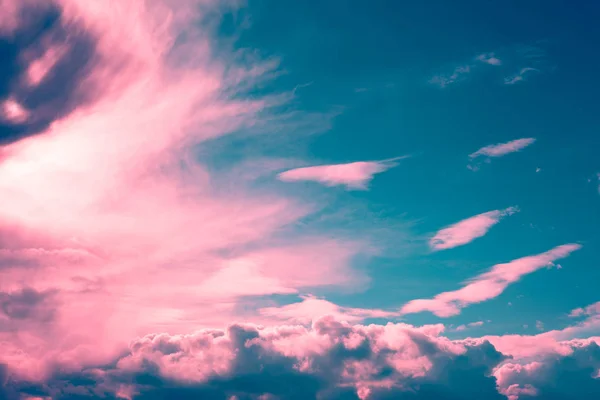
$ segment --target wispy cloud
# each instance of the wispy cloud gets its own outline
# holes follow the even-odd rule
[[[440,317],[447,317],[458,315],[461,309],[469,305],[489,300],[498,296],[511,284],[518,281],[521,277],[544,267],[552,266],[554,261],[566,257],[582,247],[578,244],[566,244],[543,253],[514,260],[508,263],[495,265],[489,271],[477,276],[470,280],[460,289],[439,294],[431,299],[420,299],[411,301],[401,308],[402,314],[409,314],[428,311]]]
[[[344,186],[349,190],[367,190],[369,182],[373,179],[374,175],[385,171],[397,165],[396,161],[407,157],[398,157],[379,161],[366,161],[341,164],[322,165],[316,166],[297,168],[283,172],[278,175],[279,179],[286,182],[307,181],[312,181],[320,183],[327,186]]]
[[[526,80],[526,76],[530,73],[535,72],[540,72],[537,68],[526,67],[519,70],[517,73],[507,77],[504,79],[504,83],[508,85],[512,85]]]
[[[375,309],[368,309],[339,306],[326,300],[318,298],[314,296],[303,296],[303,301],[279,307],[270,307],[259,309],[261,315],[287,321],[293,323],[307,324],[327,316],[335,318],[337,320],[349,322],[360,322],[372,318],[383,318],[388,319],[398,317],[401,313]]]
[[[476,239],[485,235],[491,227],[498,223],[503,217],[511,215],[519,211],[517,207],[510,207],[503,210],[495,210],[484,213],[465,219],[438,231],[430,240],[429,245],[434,250],[441,250],[453,248],[459,246],[464,245]]]
[[[484,325],[484,322],[482,321],[475,321],[477,322],[472,322],[470,323],[457,326],[454,330],[457,332],[465,331],[466,330],[470,328],[480,327]]]
[[[430,79],[429,83],[435,85],[439,86],[440,88],[444,88],[454,83],[464,80],[466,77],[466,75],[470,73],[472,68],[470,65],[457,66],[452,73],[446,75],[442,74],[440,75],[436,75]]]
[[[522,138],[507,142],[490,145],[484,147],[469,155],[470,158],[473,159],[481,156],[490,157],[494,158],[503,156],[511,153],[518,152],[534,143],[537,140],[534,138]]]

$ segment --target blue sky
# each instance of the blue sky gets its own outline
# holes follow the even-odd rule
[[[113,399],[210,398],[227,400],[352,399],[579,399],[600,392],[600,232],[600,163],[598,54],[600,3],[557,1],[357,1],[88,0],[5,0],[0,13],[0,323],[0,399],[108,398]]]

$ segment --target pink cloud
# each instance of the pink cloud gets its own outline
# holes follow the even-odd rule
[[[40,84],[52,70],[64,55],[67,49],[66,45],[59,45],[57,46],[48,46],[41,55],[30,62],[25,73],[26,83],[30,86],[36,86]]]
[[[466,244],[476,239],[485,235],[491,227],[498,223],[503,217],[511,215],[519,211],[517,207],[510,207],[503,210],[495,210],[480,214],[463,220],[440,230],[431,238],[429,243],[431,248],[435,250],[441,250],[448,249]]]
[[[523,276],[531,273],[541,268],[552,265],[558,259],[565,258],[571,253],[581,248],[579,244],[566,244],[537,255],[520,258],[504,264],[497,264],[488,271],[471,279],[460,289],[439,294],[432,299],[420,299],[411,301],[402,307],[402,314],[408,314],[428,311],[440,317],[447,317],[458,315],[461,309],[471,304],[478,303],[495,298],[503,292],[508,285],[517,281]]]
[[[500,157],[511,153],[520,151],[534,143],[536,139],[534,138],[522,138],[503,143],[495,144],[486,146],[469,155],[472,159],[480,156],[493,157]]]
[[[89,70],[77,91],[90,99],[69,114],[53,122],[46,131],[3,147],[0,163],[0,229],[4,235],[0,257],[0,291],[14,312],[2,322],[9,328],[0,332],[0,364],[7,363],[16,374],[43,379],[50,365],[59,364],[75,370],[89,364],[108,360],[133,337],[165,328],[174,333],[205,326],[222,326],[238,316],[241,297],[296,292],[301,288],[355,285],[364,278],[350,267],[355,254],[369,251],[365,238],[331,238],[324,233],[298,234],[275,240],[276,235],[316,209],[284,194],[223,185],[193,152],[193,147],[257,124],[266,124],[275,103],[270,99],[244,97],[245,90],[273,71],[274,62],[242,64],[227,56],[217,56],[204,18],[221,5],[211,1],[144,1],[108,2],[59,0],[63,27],[86,31],[95,42]],[[15,303],[24,289],[35,295],[53,293],[49,303]],[[59,55],[47,48],[43,67],[32,75],[37,83]]]
[[[369,318],[383,318],[388,319],[398,317],[400,313],[382,310],[347,307],[342,307],[323,299],[312,296],[303,296],[303,300],[300,302],[278,307],[269,307],[260,309],[258,312],[264,316],[288,321],[292,323],[299,323],[306,324],[326,316],[331,316],[337,320],[351,322],[359,322]]]
[[[579,308],[575,309],[570,312],[569,317],[576,318],[574,317],[589,316],[593,316],[600,315],[600,302],[596,302],[596,303],[590,305],[584,308]]]
[[[345,186],[350,190],[366,190],[368,184],[373,178],[375,174],[383,172],[395,166],[395,161],[404,157],[400,157],[381,161],[357,162],[343,164],[325,165],[299,168],[286,171],[278,175],[279,179],[286,182],[305,181],[315,181],[327,186]]]
[[[555,343],[558,347],[549,351],[533,353],[530,349],[546,346],[551,340],[547,337],[488,337],[453,341],[443,336],[443,325],[429,325],[418,327],[406,324],[364,325],[341,322],[330,316],[314,320],[311,326],[291,325],[258,326],[251,324],[232,324],[226,329],[207,329],[185,334],[154,333],[132,340],[128,349],[111,360],[112,368],[94,367],[71,374],[70,379],[81,377],[79,386],[65,386],[60,379],[47,381],[39,392],[42,397],[57,397],[78,394],[102,393],[106,397],[118,395],[123,398],[172,396],[185,387],[186,394],[224,398],[312,398],[335,399],[350,394],[364,399],[399,398],[407,396],[446,397],[468,399],[523,399],[533,395],[587,394],[597,383],[589,372],[600,367],[600,358],[596,342],[576,340]],[[146,377],[143,384],[129,383],[139,381],[136,377]],[[571,378],[585,386],[573,386]],[[316,379],[320,385],[311,385]]]
[[[17,124],[25,122],[29,118],[30,112],[24,107],[15,100],[10,98],[2,102],[1,107],[1,114],[2,118],[11,123]]]
[[[474,322],[457,326],[454,330],[458,332],[468,330],[466,329],[483,326],[484,322],[482,321],[477,321],[475,322]]]

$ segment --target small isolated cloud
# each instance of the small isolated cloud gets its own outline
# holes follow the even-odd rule
[[[507,142],[490,145],[484,147],[469,155],[470,158],[473,159],[481,156],[497,158],[495,157],[501,157],[508,154],[520,151],[534,143],[537,140],[534,138],[522,138]]]
[[[430,239],[429,246],[434,250],[441,250],[448,249],[467,244],[477,238],[484,236],[490,228],[499,222],[503,217],[511,215],[519,211],[517,207],[510,207],[503,210],[495,210],[484,213],[465,219],[443,229],[436,233],[434,237]]]
[[[470,73],[472,68],[470,65],[464,65],[462,66],[456,67],[452,73],[448,75],[437,75],[430,79],[429,83],[441,87],[439,88],[444,88],[451,84],[462,80],[466,78],[466,75]]]
[[[495,66],[499,66],[502,65],[502,61],[493,54],[495,53],[485,53],[478,56],[477,55],[477,60],[484,63]]]
[[[523,68],[519,70],[516,74],[509,76],[504,79],[504,83],[508,85],[512,85],[526,80],[526,77],[529,73],[534,72],[540,72],[539,70],[535,68],[527,67],[528,68]]]
[[[1,108],[1,114],[4,119],[10,123],[14,123],[16,124],[25,122],[29,118],[30,112],[26,109],[14,99],[7,99],[2,103]]]
[[[355,162],[343,164],[322,165],[318,166],[305,167],[289,170],[279,174],[278,177],[281,181],[289,182],[304,181],[314,181],[330,187],[337,186],[345,186],[349,190],[366,190],[368,184],[373,178],[375,174],[383,172],[397,165],[396,161],[406,157],[397,157],[392,159],[377,161]]]
[[[469,324],[460,325],[455,328],[455,331],[458,332],[464,331],[470,328],[480,327],[483,326],[484,322],[482,321],[475,321],[477,322],[467,323]]]
[[[536,326],[536,329],[540,330],[538,331],[543,331],[544,329],[544,323],[541,321],[537,320],[535,326]]]
[[[550,265],[558,259],[564,258],[582,247],[577,244],[566,244],[555,248],[543,253],[514,260],[510,262],[493,266],[490,270],[471,279],[460,289],[439,294],[432,299],[422,299],[414,300],[406,304],[400,311],[404,314],[409,314],[428,311],[440,317],[447,317],[458,315],[461,309],[469,305],[489,300],[498,296],[512,283],[516,282],[523,276]]]

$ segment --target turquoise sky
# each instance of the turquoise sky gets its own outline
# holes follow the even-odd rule
[[[340,206],[359,203],[370,216],[369,227],[395,227],[386,234],[385,251],[362,266],[373,279],[364,292],[347,294],[321,292],[317,294],[342,305],[395,308],[414,298],[428,298],[440,292],[458,289],[461,283],[496,264],[545,251],[564,243],[580,243],[584,248],[561,262],[562,269],[543,269],[526,276],[492,300],[465,308],[461,314],[444,322],[456,325],[490,319],[477,334],[535,333],[538,320],[548,329],[559,329],[569,324],[568,311],[597,301],[600,256],[598,252],[600,209],[598,149],[599,143],[597,57],[594,36],[600,34],[594,17],[598,10],[592,2],[573,5],[565,1],[499,2],[461,1],[426,1],[419,4],[399,1],[328,1],[283,2],[254,0],[237,18],[246,21],[246,29],[239,32],[238,45],[260,49],[261,55],[278,57],[286,73],[278,78],[273,89],[288,90],[295,87],[295,104],[298,108],[330,115],[331,128],[302,140],[296,148],[273,151],[277,155],[307,156],[316,164],[329,164],[412,155],[394,168],[376,176],[367,191],[346,192],[343,187],[332,188],[300,183],[305,190],[328,192]],[[499,222],[485,236],[464,246],[434,253],[427,249],[427,239],[444,227],[477,214],[518,205],[520,212]],[[492,159],[475,171],[468,169],[470,154],[485,146],[532,136],[536,143],[519,152]],[[441,320],[427,312],[404,317],[410,323],[431,323]],[[499,66],[477,60],[478,56],[491,54],[499,60]],[[527,67],[522,80],[511,84],[505,82]],[[452,79],[454,71],[468,66],[469,70]],[[441,85],[435,78],[454,81]]]

